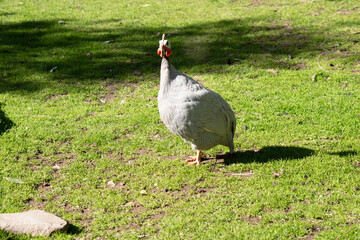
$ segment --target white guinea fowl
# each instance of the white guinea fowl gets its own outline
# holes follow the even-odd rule
[[[181,137],[186,142],[190,142],[193,150],[197,151],[196,157],[188,160],[189,164],[198,166],[201,162],[201,151],[210,149],[218,145],[223,145],[229,147],[231,154],[234,150],[233,138],[236,126],[236,120],[233,112],[228,103],[218,94],[206,88],[190,77],[176,70],[169,62],[169,57],[172,53],[169,41],[165,39],[165,33],[159,43],[158,53],[162,58],[160,77],[160,89],[158,95],[158,106],[161,119],[169,130],[176,135]]]

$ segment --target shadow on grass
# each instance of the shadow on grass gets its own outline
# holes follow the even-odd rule
[[[6,115],[2,110],[1,107],[1,102],[0,104],[0,136],[6,131],[12,127],[14,126],[14,124]]]
[[[67,234],[72,235],[76,235],[81,233],[82,231],[82,229],[72,224],[69,224],[69,227],[67,231]]]
[[[341,157],[354,156],[358,154],[356,151],[351,151],[352,150],[348,151],[342,151],[329,153],[329,155],[337,155]]]
[[[215,159],[223,159],[225,165],[229,165],[239,163],[249,163],[256,162],[263,163],[271,161],[288,159],[289,160],[301,159],[312,155],[316,152],[310,149],[301,147],[285,146],[269,146],[263,148],[258,151],[249,150],[243,152],[239,151],[232,154],[217,155]]]
[[[180,28],[136,26],[124,24],[118,19],[110,19],[108,23],[119,23],[118,27],[96,27],[97,22],[91,22],[85,27],[72,19],[64,20],[66,24],[61,24],[56,21],[28,21],[17,23],[7,23],[0,26],[1,43],[0,50],[0,70],[3,74],[0,78],[0,92],[15,91],[23,91],[34,92],[50,86],[55,82],[93,84],[98,82],[116,79],[116,81],[128,81],[129,77],[133,77],[138,81],[146,81],[151,73],[156,78],[159,73],[160,59],[156,53],[158,42],[163,32],[167,33],[174,52],[172,62],[177,69],[202,65],[205,71],[216,71],[221,70],[221,66],[229,64],[241,64],[243,60],[248,60],[250,65],[260,69],[276,68],[281,69],[298,69],[300,66],[283,59],[289,59],[289,54],[293,57],[300,53],[318,51],[318,46],[323,40],[317,29],[294,28],[285,23],[275,23],[264,21],[264,15],[257,18],[246,18],[197,24],[189,25]],[[106,21],[100,23],[106,25]]]

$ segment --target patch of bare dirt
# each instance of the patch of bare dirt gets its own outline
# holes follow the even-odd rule
[[[354,13],[357,13],[360,8],[360,7],[355,7],[351,9],[346,9],[342,8],[337,11],[336,13],[339,14],[346,15],[350,15]]]
[[[316,235],[323,230],[322,228],[316,225],[312,225],[314,226],[307,228],[308,234],[308,235],[304,237],[306,238],[301,238],[302,240],[306,239],[304,240],[310,240],[315,239]]]
[[[138,151],[138,153],[140,156],[145,155],[152,155],[155,153],[151,150],[149,150],[140,148]]]
[[[46,201],[39,201],[31,198],[31,199],[26,200],[25,202],[29,207],[29,209],[36,209],[45,210],[46,206]]]
[[[296,64],[296,69],[299,70],[307,68],[307,67],[306,63],[303,63],[301,62]]]
[[[108,102],[110,102],[114,100],[118,97],[117,95],[119,86],[124,87],[130,88],[130,90],[129,94],[126,95],[126,97],[130,97],[130,94],[135,91],[138,87],[139,86],[135,83],[130,83],[118,82],[108,81],[103,88],[106,88],[107,91],[105,95],[99,96],[100,100],[99,102],[89,99],[95,96],[91,95],[93,94],[88,95],[86,100],[84,101],[87,103],[91,104],[95,102],[99,104],[99,105],[103,105]]]
[[[189,194],[191,193],[189,193],[191,189],[189,186],[185,186],[184,188],[180,190],[176,190],[171,192],[171,196],[175,198],[176,199],[183,198],[191,195]]]
[[[52,99],[57,99],[67,95],[68,94],[53,94],[55,95],[51,95],[47,98]]]
[[[243,216],[242,215],[242,219],[248,222],[253,225],[256,225],[260,223],[261,219],[261,217],[255,217],[245,216],[247,215]]]
[[[104,96],[100,99],[104,100],[100,102],[102,103],[110,102],[117,98],[117,92],[116,88],[119,84],[120,83],[113,82],[109,82],[106,87],[108,91],[105,96]]]
[[[148,219],[151,219],[158,220],[164,217],[165,216],[165,212],[161,211],[160,212],[153,214],[148,217]]]
[[[186,199],[191,196],[197,195],[198,196],[202,196],[212,190],[210,188],[194,187],[196,188],[192,187],[186,185],[186,186],[179,190],[175,190],[170,193],[171,195],[175,200],[180,199]]]
[[[270,1],[268,0],[253,0],[250,4],[253,6],[257,7],[265,3],[266,2]]]
[[[51,184],[48,182],[43,182],[43,183],[35,187],[36,190],[38,190],[42,192],[48,192],[51,188]]]
[[[154,140],[157,140],[162,138],[163,137],[159,134],[154,134],[156,135],[148,135],[148,137]]]
[[[43,160],[41,163],[46,165],[49,166],[53,167],[57,165],[58,166],[61,168],[67,165],[69,161],[76,158],[77,156],[77,154],[75,153],[63,153],[59,152],[54,155],[56,160],[43,159]]]
[[[204,76],[205,75],[196,75],[191,77],[195,80],[197,80],[202,79]]]
[[[141,213],[145,211],[145,207],[137,202],[138,201],[133,200],[131,201],[130,201],[124,204],[125,207],[129,207],[130,209],[130,213],[134,214],[137,217],[139,217]]]
[[[80,223],[83,227],[85,229],[89,230],[91,226],[92,220],[93,222],[93,217],[90,215],[94,212],[90,209],[77,206],[73,206],[67,201],[65,201],[62,205],[64,209],[65,209],[67,213],[70,213],[74,215],[79,215],[81,216],[76,218],[78,219],[76,221]]]
[[[105,156],[110,159],[114,159],[123,160],[123,155],[122,153],[118,154],[114,154],[111,152],[107,153],[106,152]]]
[[[293,30],[293,27],[291,25],[292,22],[288,20],[284,20],[286,21],[276,22],[271,22],[270,21],[269,26],[274,28],[283,29],[287,31],[289,31]]]
[[[184,160],[184,161],[190,157],[183,155],[182,156],[176,155],[172,155],[170,156],[162,156],[159,158],[166,160],[170,160],[170,161],[179,159],[180,158]]]

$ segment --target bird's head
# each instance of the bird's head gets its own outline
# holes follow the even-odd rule
[[[157,53],[161,56],[159,57],[167,56],[165,57],[169,57],[172,53],[172,51],[170,47],[170,43],[169,41],[165,39],[165,34],[163,34],[162,38],[163,39],[159,41],[159,47],[157,51]],[[165,55],[164,54],[165,52]]]

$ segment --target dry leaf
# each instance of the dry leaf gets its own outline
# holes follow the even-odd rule
[[[147,192],[144,190],[142,190],[141,189],[140,194],[145,195],[147,195]]]
[[[10,182],[22,184],[26,183],[22,181],[23,180],[11,178],[5,177],[3,177],[4,179]]]
[[[274,69],[267,69],[266,71],[274,74],[275,76],[278,72],[278,71]]]
[[[234,173],[230,175],[235,176],[246,177],[250,177],[254,176],[254,173],[250,172],[245,172],[247,173]]]
[[[50,70],[50,73],[54,72],[58,67],[56,66],[54,67]]]

